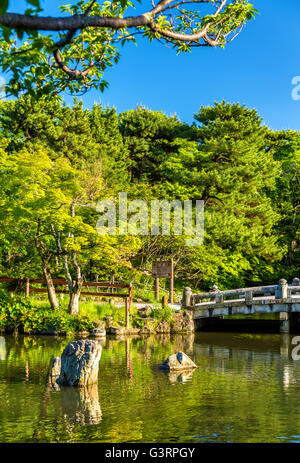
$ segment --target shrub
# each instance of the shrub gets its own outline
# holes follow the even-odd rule
[[[163,321],[167,321],[168,323],[172,323],[172,316],[174,312],[172,308],[168,307],[163,307],[153,306],[152,313],[152,317],[155,319],[159,322]]]
[[[91,316],[85,314],[71,315],[67,313],[65,309],[60,309],[56,311],[53,311],[48,308],[34,307],[29,301],[24,302],[16,299],[5,300],[0,297],[0,330],[7,333],[18,332],[26,334],[38,333],[44,330],[51,328],[59,332],[78,331],[91,331],[95,326]]]
[[[79,314],[72,317],[71,324],[75,332],[76,331],[89,331],[91,332],[96,326],[95,322],[93,320],[90,315],[84,314]]]
[[[20,331],[24,328],[24,324],[30,319],[33,314],[31,305],[27,303],[21,301],[10,299],[0,299],[0,329],[7,332]],[[32,322],[37,323],[37,317],[32,316]]]
[[[143,327],[145,324],[145,320],[141,318],[137,318],[137,317],[133,319],[133,327],[138,328],[143,328]]]

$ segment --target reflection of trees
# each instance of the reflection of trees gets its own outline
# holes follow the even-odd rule
[[[0,397],[1,423],[0,435],[8,435],[15,422],[19,424],[15,436],[18,440],[49,442],[140,442],[169,442],[173,439],[190,438],[195,435],[225,432],[212,439],[252,442],[258,437],[263,441],[274,442],[279,433],[292,433],[299,422],[299,405],[300,363],[280,356],[280,348],[286,349],[289,338],[282,339],[277,335],[268,338],[217,334],[196,333],[197,342],[193,345],[191,335],[172,335],[161,344],[161,338],[156,336],[145,339],[131,338],[124,341],[107,341],[103,349],[99,375],[99,386],[95,392],[71,389],[54,392],[46,378],[50,359],[60,354],[69,341],[50,338],[28,339],[25,344],[21,336],[16,341],[11,337],[6,338],[6,360],[0,363],[0,377],[5,379],[1,382]],[[200,366],[190,377],[168,376],[156,367],[171,354],[182,349]],[[26,384],[24,373],[27,360],[30,368],[30,376]],[[103,414],[102,421],[99,398]]]
[[[158,334],[154,337],[156,338],[155,341],[159,343],[162,346],[167,346],[169,343],[170,345],[171,337],[169,333],[164,333],[162,334]],[[152,339],[153,341],[153,338]]]
[[[61,400],[63,416],[65,420],[70,423],[79,423],[85,425],[92,425],[99,424],[102,418],[101,408],[100,408],[98,392],[98,384],[95,384],[88,387],[81,388],[61,387]]]
[[[192,355],[194,351],[194,341],[195,337],[194,333],[189,333],[185,334],[181,334],[173,335],[172,338],[172,342],[176,351],[182,351],[186,353],[188,355]]]
[[[40,404],[39,413],[39,417],[34,428],[33,435],[34,436],[32,436],[34,440],[39,440],[41,433],[42,428],[41,423],[43,423],[47,417],[48,413],[47,414],[47,409],[50,397],[51,385],[51,375],[52,359],[51,362],[48,364],[48,368],[46,380],[41,400]]]

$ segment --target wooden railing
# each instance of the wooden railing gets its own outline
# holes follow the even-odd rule
[[[129,328],[129,319],[133,295],[133,285],[130,283],[120,283],[98,282],[89,282],[83,281],[83,288],[100,288],[117,289],[117,288],[126,289],[129,291],[120,293],[116,292],[102,292],[85,290],[81,291],[81,295],[86,295],[94,297],[122,298],[125,299],[125,319],[126,327]],[[46,280],[37,278],[12,278],[4,276],[5,277],[0,277],[0,283],[16,283],[16,288],[25,289],[25,296],[29,297],[30,293],[47,293],[47,288],[38,288],[31,286],[35,284],[46,285]],[[63,286],[64,288],[55,290],[57,294],[68,293],[67,279],[61,278],[53,278],[52,281],[55,286]]]

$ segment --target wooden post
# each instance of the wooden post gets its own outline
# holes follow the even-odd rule
[[[111,279],[111,284],[114,284],[115,283],[114,274],[112,274]],[[113,286],[111,289],[111,292],[115,291],[114,290]]]
[[[28,277],[26,280],[26,282],[25,295],[27,299],[29,297],[30,289],[30,281]]]
[[[133,298],[133,286],[131,282],[129,285],[129,314],[131,310],[131,306]]]
[[[171,262],[171,267],[170,284],[170,290],[169,297],[170,303],[173,303],[174,301],[174,262],[172,257]]]
[[[159,278],[157,277],[155,277],[155,299],[158,300],[159,300]]]
[[[165,294],[162,298],[162,307],[164,307],[164,308],[168,306],[168,298]]]

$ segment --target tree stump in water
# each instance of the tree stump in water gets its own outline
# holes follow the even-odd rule
[[[98,382],[98,368],[100,357],[101,357],[102,347],[97,341],[88,340],[72,341],[64,350],[61,359],[61,369],[59,378],[57,379],[57,383],[61,386],[84,387]]]

